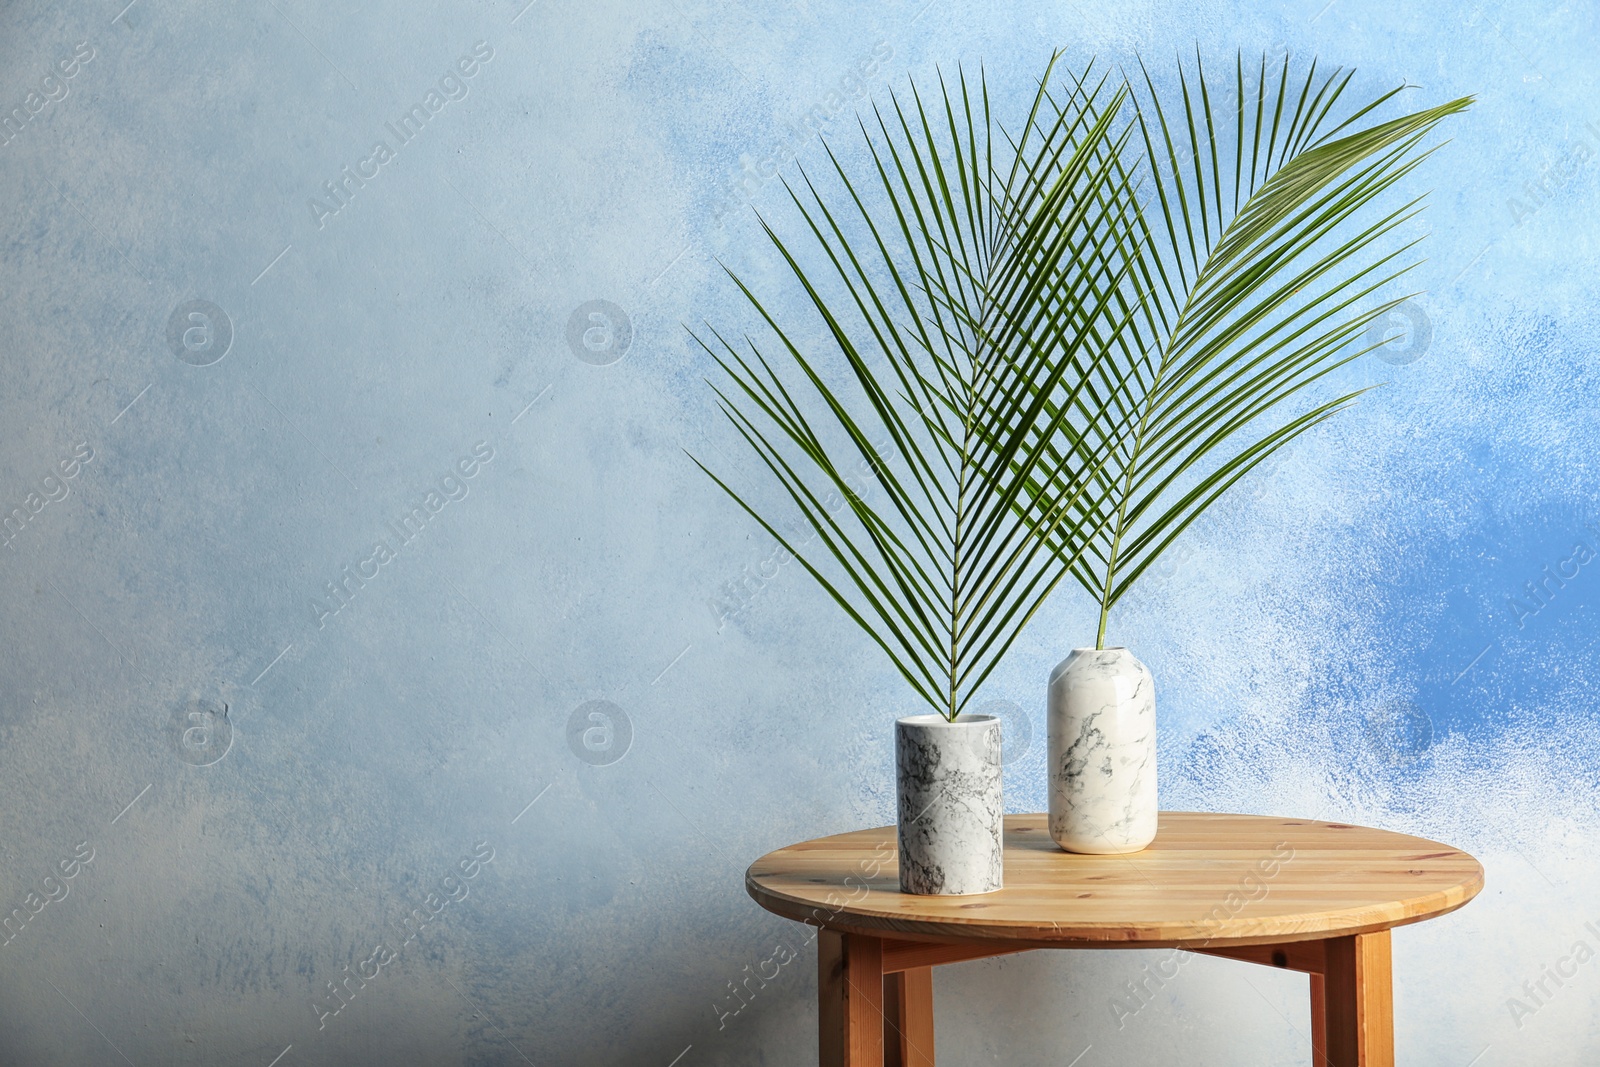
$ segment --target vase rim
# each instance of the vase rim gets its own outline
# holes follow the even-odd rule
[[[1085,646],[1072,649],[1073,653],[1084,652],[1101,652],[1128,651],[1127,646],[1107,646],[1104,648],[1097,648],[1093,646]]]
[[[952,728],[984,726],[989,723],[1000,721],[997,716],[978,713],[963,713],[954,721],[949,720],[939,713],[921,713],[915,715],[899,717],[896,721],[898,725],[946,727]]]

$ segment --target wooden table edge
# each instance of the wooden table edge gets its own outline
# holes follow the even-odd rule
[[[851,921],[860,917],[836,910],[824,921],[816,921],[816,912],[827,910],[819,905],[769,894],[765,900],[747,876],[746,891],[761,908],[782,918],[830,930],[893,941],[1014,947],[1015,952],[1036,949],[1075,949],[1132,950],[1151,948],[1181,948],[1197,951],[1204,947],[1239,947],[1284,945],[1379,932],[1440,918],[1462,908],[1480,893],[1486,881],[1481,870],[1473,883],[1460,887],[1459,898],[1427,911],[1405,917],[1276,933],[1196,933],[1189,936],[1130,937],[1127,926],[1105,929],[1100,937],[1070,936],[1039,937],[1037,928],[1019,928],[1014,932],[968,929],[958,924],[921,923],[896,920],[896,925]],[[1248,926],[1247,922],[1232,920],[1235,926]]]
[[[1472,878],[1448,889],[1401,901],[1411,913],[1397,918],[1361,918],[1375,909],[1371,906],[1324,914],[1303,929],[1266,933],[1258,932],[1262,919],[1242,917],[1184,926],[1169,923],[1154,927],[1139,927],[1124,923],[1072,928],[1070,934],[1049,933],[1034,925],[997,923],[993,920],[924,920],[851,913],[849,904],[834,906],[800,899],[759,884],[754,871],[759,859],[744,872],[746,893],[763,909],[787,919],[829,929],[885,939],[911,941],[993,943],[1026,943],[1031,947],[1128,949],[1190,946],[1199,943],[1239,946],[1287,944],[1378,932],[1434,919],[1458,910],[1474,899],[1484,888],[1486,875],[1481,863],[1469,854],[1450,848],[1472,862],[1474,870]],[[818,918],[818,913],[827,913],[826,921]]]

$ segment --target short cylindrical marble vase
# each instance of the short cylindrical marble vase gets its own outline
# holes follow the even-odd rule
[[[901,892],[924,895],[956,895],[992,892],[1003,886],[1003,818],[1001,761],[1001,722],[990,715],[961,715],[953,722],[936,713],[901,718],[896,722],[899,870]]]

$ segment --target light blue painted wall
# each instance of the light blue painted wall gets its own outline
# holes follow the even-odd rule
[[[1600,1053],[1600,963],[1589,962],[1535,1004],[1524,989],[1597,927],[1596,574],[1586,565],[1531,616],[1507,601],[1600,534],[1595,288],[1600,133],[1593,16],[1583,5],[990,3],[630,4],[477,0],[460,6],[19,2],[0,13],[0,108],[56,95],[0,148],[0,504],[39,508],[0,552],[0,910],[49,900],[0,952],[0,1062],[11,1064],[457,1064],[798,1065],[814,1062],[812,960],[797,928],[760,912],[742,892],[742,869],[758,853],[802,837],[890,820],[890,721],[912,705],[885,665],[690,465],[684,448],[748,472],[716,418],[681,322],[736,314],[715,260],[768,271],[745,205],[778,206],[766,159],[819,154],[791,125],[820,105],[839,139],[864,95],[954,60],[983,61],[1013,101],[1056,44],[1074,60],[1288,48],[1357,67],[1367,88],[1411,80],[1427,101],[1480,94],[1419,180],[1435,189],[1418,309],[1432,336],[1409,363],[1363,362],[1351,379],[1391,383],[1240,491],[1117,621],[1161,681],[1163,804],[1355,820],[1450,840],[1484,859],[1490,888],[1465,912],[1395,935],[1399,1054],[1409,1064],[1592,1063]],[[938,977],[941,1054],[958,1064],[1307,1064],[1304,979],[1199,960],[1119,1029],[1110,1000],[1149,956],[1033,956],[951,967]],[[1011,810],[1042,806],[1042,678],[1091,629],[1088,605],[1065,593],[1020,645],[986,699],[1013,702],[1034,740],[1006,769]],[[181,361],[166,336],[175,310],[195,299],[221,309],[232,340],[194,333]],[[734,1016],[727,986],[785,942],[801,956]],[[432,893],[457,897],[408,945],[392,924]],[[337,1016],[312,1006],[349,968],[376,972]],[[632,735],[582,740],[591,700],[622,710]],[[439,110],[406,144],[385,129],[433,88]],[[622,309],[632,336],[590,334],[589,301]],[[322,187],[348,166],[371,174],[337,212]],[[336,614],[324,591],[348,566],[369,576]],[[420,503],[429,521],[405,544],[389,525]],[[40,84],[82,42],[72,78]]]

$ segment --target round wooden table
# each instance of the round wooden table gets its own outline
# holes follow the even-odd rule
[[[745,888],[761,907],[817,928],[821,1067],[934,1067],[932,966],[1043,948],[1174,948],[1309,973],[1313,1041],[1317,1067],[1392,1067],[1394,1060],[1389,929],[1445,914],[1469,902],[1483,886],[1483,867],[1467,853],[1426,839],[1346,824],[1247,815],[1162,812],[1158,837],[1146,851],[1120,857],[1063,853],[1049,838],[1044,814],[1006,816],[1004,890],[971,896],[917,896],[899,893],[894,826],[830,836],[776,850],[748,868]],[[1141,998],[1178,972],[1146,971]]]

